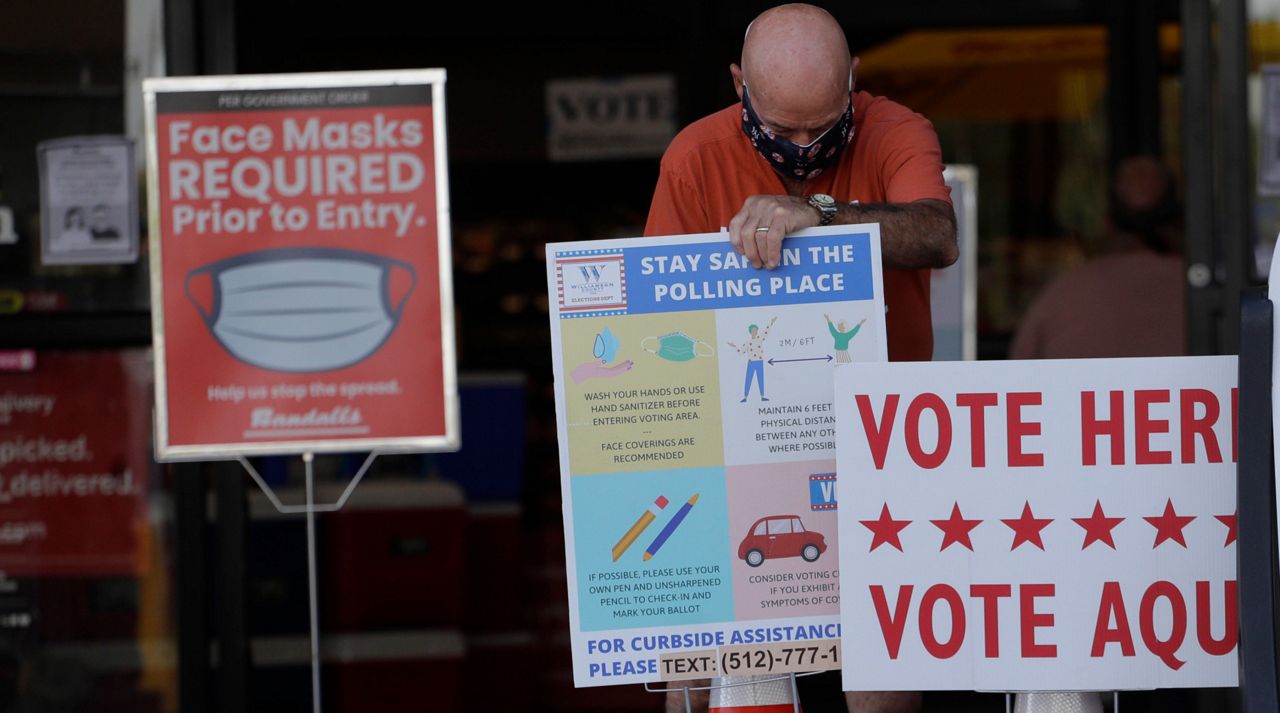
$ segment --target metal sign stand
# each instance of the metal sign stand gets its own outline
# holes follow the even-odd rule
[[[315,515],[319,513],[334,512],[342,508],[379,454],[376,450],[371,452],[335,503],[316,505],[315,500],[314,467],[314,454],[309,451],[301,454],[304,462],[306,502],[302,505],[284,505],[245,456],[238,456],[237,460],[249,474],[279,513],[286,514],[305,514],[306,522],[311,674],[313,713],[321,713],[320,666],[320,648],[318,618],[318,595]]]

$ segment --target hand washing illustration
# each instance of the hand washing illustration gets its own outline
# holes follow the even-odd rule
[[[593,346],[593,359],[582,363],[573,369],[570,375],[574,382],[578,384],[591,379],[607,379],[616,377],[633,369],[634,363],[631,359],[624,360],[616,364],[609,366],[617,357],[621,342],[607,325],[596,335]]]
[[[187,274],[184,291],[216,341],[237,360],[272,371],[303,373],[340,369],[360,362],[375,353],[397,328],[407,301],[416,284],[416,272],[411,264],[379,255],[336,248],[285,248],[251,252],[206,265]]]

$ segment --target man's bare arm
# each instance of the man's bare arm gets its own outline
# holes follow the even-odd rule
[[[958,256],[954,212],[946,200],[922,199],[913,202],[897,204],[842,205],[831,224],[852,224],[874,222],[880,223],[882,261],[886,267],[901,269],[942,268],[954,263]],[[729,224],[730,239],[734,247],[758,267],[775,267],[779,264],[782,238],[794,231],[819,225],[820,213],[802,196],[756,195],[748,198]]]
[[[880,224],[882,261],[885,267],[900,269],[942,268],[953,264],[959,257],[954,211],[949,203],[936,199],[922,199],[910,203],[892,204],[844,205],[839,210],[832,224],[851,224],[876,222]]]

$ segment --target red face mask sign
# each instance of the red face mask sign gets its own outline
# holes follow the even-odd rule
[[[166,79],[147,82],[154,291],[157,354],[157,451],[163,459],[225,457],[232,454],[370,450],[437,450],[455,448],[458,440],[444,148],[443,71]]]

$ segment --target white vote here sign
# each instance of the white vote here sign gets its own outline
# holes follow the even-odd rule
[[[1236,685],[1236,357],[1185,358],[1002,362],[861,364],[836,370],[836,392],[842,633],[845,689],[1103,690]]]

